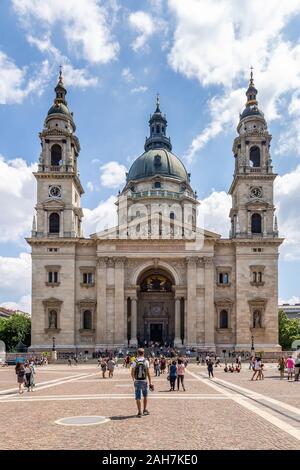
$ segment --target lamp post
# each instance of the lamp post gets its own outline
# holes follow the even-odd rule
[[[224,355],[224,363],[226,366],[226,349],[222,350],[222,351]]]
[[[254,346],[254,337],[252,334],[251,339],[251,355],[254,356],[255,347]]]
[[[51,358],[52,362],[55,362],[57,359],[56,345],[55,342],[56,338],[53,336],[52,340],[53,344],[52,347],[52,351]]]

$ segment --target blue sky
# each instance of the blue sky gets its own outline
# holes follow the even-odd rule
[[[250,65],[254,67],[255,83],[259,91],[259,105],[265,113],[273,137],[271,150],[274,166],[279,175],[276,182],[275,195],[280,234],[287,239],[280,251],[280,299],[287,301],[300,301],[299,273],[300,245],[300,161],[300,0],[272,0],[245,2],[237,0],[166,0],[121,1],[74,0],[2,0],[0,6],[0,118],[1,128],[0,151],[0,192],[2,212],[0,239],[0,304],[30,308],[30,263],[29,250],[23,237],[29,235],[35,202],[35,181],[31,174],[39,157],[40,145],[38,135],[53,99],[59,64],[64,64],[64,76],[69,106],[73,113],[82,150],[79,161],[80,175],[85,191],[82,201],[85,214],[85,235],[113,222],[113,197],[123,185],[125,171],[134,159],[143,152],[144,139],[148,132],[149,114],[154,111],[156,93],[160,92],[161,108],[167,115],[174,153],[181,157],[192,176],[192,185],[196,190],[204,208],[206,228],[228,235],[230,199],[227,193],[232,179],[233,167],[232,143],[235,136],[239,113],[243,109]]]

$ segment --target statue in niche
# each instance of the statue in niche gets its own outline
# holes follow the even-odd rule
[[[53,310],[52,309],[49,313],[49,328],[52,329],[57,329],[57,312]]]
[[[257,311],[254,311],[253,316],[253,327],[256,328],[260,328],[262,327],[261,316],[261,312],[259,310],[255,310]]]

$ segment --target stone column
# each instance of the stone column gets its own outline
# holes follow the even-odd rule
[[[263,214],[262,220],[263,226],[263,236],[267,236],[267,221],[266,212],[264,209]]]
[[[204,258],[205,264],[205,347],[210,350],[215,350],[214,331],[214,267],[212,258]]]
[[[60,215],[60,228],[59,237],[64,237],[64,213],[62,210],[59,215]]]
[[[101,348],[106,347],[107,343],[107,321],[106,314],[107,316],[106,307],[106,295],[107,273],[107,264],[108,258],[99,258],[97,268],[97,310],[96,333],[96,348]]]
[[[46,210],[44,210],[44,236],[47,237],[48,235],[48,211]]]
[[[196,291],[196,285],[197,281],[196,270],[197,257],[190,257],[186,259],[187,263],[187,322],[187,337],[185,338],[188,345],[191,346],[196,345],[196,320],[197,314]]]
[[[251,235],[251,213],[249,209],[247,212],[247,231],[248,235]]]
[[[132,297],[131,300],[131,333],[130,346],[137,346],[137,299],[136,297]]]
[[[124,300],[124,341],[123,341],[127,348],[128,342],[128,330],[127,332],[128,324],[128,319],[127,302],[127,297],[125,297]]]
[[[180,301],[180,297],[176,297],[175,300],[175,334],[174,345],[176,346],[180,346],[182,345],[181,336],[181,320]]]
[[[187,314],[187,300],[184,296],[184,310],[183,314],[184,318],[184,333],[183,344],[186,345],[187,343],[187,323],[188,319]]]
[[[124,337],[124,326],[125,328],[124,321],[124,270],[125,258],[116,258],[115,261],[115,318],[114,331],[115,329],[114,341],[116,345],[123,345]]]

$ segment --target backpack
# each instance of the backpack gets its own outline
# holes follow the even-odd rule
[[[134,370],[135,379],[138,380],[146,380],[147,376],[147,368],[145,363],[145,359],[141,359],[143,360],[136,361],[135,372]]]

